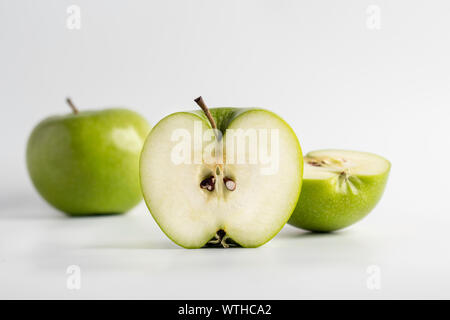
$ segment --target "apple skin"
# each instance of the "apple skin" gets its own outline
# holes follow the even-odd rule
[[[150,130],[150,126],[144,118],[135,112],[124,109],[107,109],[96,111],[85,111],[63,116],[54,116],[43,120],[35,127],[30,136],[27,144],[26,157],[27,166],[32,182],[42,197],[50,204],[56,208],[70,215],[79,215],[116,214],[125,212],[140,202],[142,198],[139,181],[139,158],[143,143]]]
[[[316,179],[307,179],[303,178],[303,183],[301,193],[296,207],[288,222],[289,224],[305,230],[316,232],[332,232],[349,226],[364,218],[376,205],[382,196],[389,176],[389,169],[385,172],[378,175],[365,176],[359,175],[357,176],[360,181],[357,195],[351,192],[343,193],[336,192],[335,185],[335,180],[331,179],[324,180]]]

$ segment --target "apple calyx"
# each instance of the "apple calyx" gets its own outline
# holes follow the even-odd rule
[[[72,110],[73,114],[76,114],[74,115],[78,114],[79,111],[78,110],[74,104],[73,103],[71,99],[72,98],[67,97],[66,100],[67,103]]]
[[[209,241],[208,244],[213,245],[219,245],[223,247],[224,248],[229,248],[231,244],[227,243],[228,238],[229,239],[230,239],[226,233],[223,229],[219,229],[216,233],[214,239]]]

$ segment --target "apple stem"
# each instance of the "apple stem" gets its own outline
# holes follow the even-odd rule
[[[74,104],[73,104],[72,100],[68,97],[67,96],[66,101],[67,103],[72,110],[75,115],[78,114],[79,111],[78,110]]]
[[[217,127],[215,122],[209,110],[202,97],[200,96],[194,100],[203,111],[211,124],[211,125],[213,129],[217,129]]]

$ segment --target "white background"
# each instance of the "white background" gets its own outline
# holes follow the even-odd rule
[[[198,0],[142,1],[0,1],[0,141],[2,147],[0,175],[0,298],[373,298],[450,298],[450,204],[449,200],[450,116],[450,5],[448,1],[360,1],[309,0],[235,1]],[[70,219],[48,206],[34,190],[27,175],[24,158],[27,138],[35,123],[50,115],[70,112],[63,100],[69,94],[80,109],[125,106],[140,112],[153,124],[171,112],[196,108],[192,99],[202,94],[210,106],[257,106],[271,109],[286,119],[296,131],[305,152],[322,148],[343,148],[374,152],[388,158],[393,164],[389,183],[382,201],[365,220],[344,231],[328,235],[314,235],[289,227],[262,248],[221,250],[210,249],[184,250],[171,243],[158,228],[143,203],[124,216]],[[71,30],[66,27],[67,7],[76,3],[81,9],[81,30]],[[69,290],[66,286],[68,265],[81,266],[81,290]],[[367,26],[369,4],[381,9],[381,28],[375,31]],[[374,290],[367,286],[370,265],[380,269],[381,288]]]

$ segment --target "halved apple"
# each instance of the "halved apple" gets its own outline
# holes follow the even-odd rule
[[[262,245],[276,235],[286,223],[295,207],[301,190],[303,162],[301,149],[296,135],[286,122],[272,112],[260,109],[217,108],[208,110],[200,96],[196,101],[204,111],[179,112],[170,115],[161,120],[150,133],[144,145],[140,162],[140,177],[144,198],[152,215],[165,234],[177,244],[187,248],[198,248],[209,245],[255,247]]]
[[[364,217],[376,206],[384,191],[391,166],[389,161],[377,155],[371,153],[342,150],[321,150],[308,153],[304,158],[305,166],[304,170],[302,192],[296,208],[293,213],[288,223],[297,227],[312,231],[327,232],[344,228],[358,221]]]

